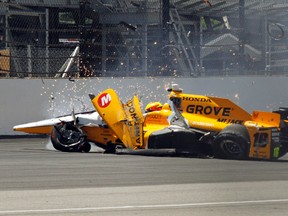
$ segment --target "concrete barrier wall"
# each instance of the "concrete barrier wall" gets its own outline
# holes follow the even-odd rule
[[[144,106],[151,101],[155,101],[166,102],[168,93],[165,90],[173,83],[177,83],[188,93],[210,95],[229,98],[250,112],[254,109],[271,111],[277,109],[281,106],[288,107],[287,83],[288,77],[235,77],[213,78],[208,78],[107,78],[77,79],[73,81],[65,80],[43,79],[0,79],[0,135],[21,135],[22,133],[12,131],[12,127],[19,124],[41,120],[71,113],[73,109],[77,112],[87,111],[93,109],[88,96],[89,93],[97,94],[107,88],[113,88],[117,90],[122,100],[125,101],[133,95],[138,93]]]

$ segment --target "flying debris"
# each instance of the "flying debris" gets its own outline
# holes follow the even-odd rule
[[[204,0],[202,1],[206,3],[211,7],[212,7],[212,5],[210,1],[208,0]]]

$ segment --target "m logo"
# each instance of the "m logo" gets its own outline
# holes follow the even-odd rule
[[[111,100],[111,98],[110,94],[106,93],[104,93],[100,95],[98,99],[98,104],[101,108],[105,108],[106,107],[110,104]]]

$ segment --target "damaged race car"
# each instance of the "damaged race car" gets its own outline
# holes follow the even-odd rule
[[[36,134],[46,134],[50,136],[52,144],[56,150],[67,152],[90,152],[91,142],[104,149],[108,153],[114,153],[117,146],[134,150],[149,149],[172,149],[179,153],[186,152],[201,155],[207,155],[218,158],[239,160],[248,159],[256,159],[275,160],[285,155],[288,150],[288,108],[282,108],[274,112],[253,111],[252,115],[228,99],[201,95],[185,94],[177,84],[173,84],[169,90],[169,101],[163,105],[158,102],[152,102],[147,105],[143,115],[140,105],[139,99],[136,95],[126,103],[122,103],[114,89],[108,89],[97,95],[89,95],[95,111],[69,115],[41,121],[14,126],[13,130]]]

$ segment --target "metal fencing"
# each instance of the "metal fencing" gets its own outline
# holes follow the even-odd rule
[[[148,0],[144,1],[108,0],[99,1],[93,0],[40,0],[10,1],[0,0],[0,77],[101,77],[176,76],[181,77],[251,75],[288,75],[288,69],[288,15],[288,0],[233,0],[229,1],[217,0]]]

